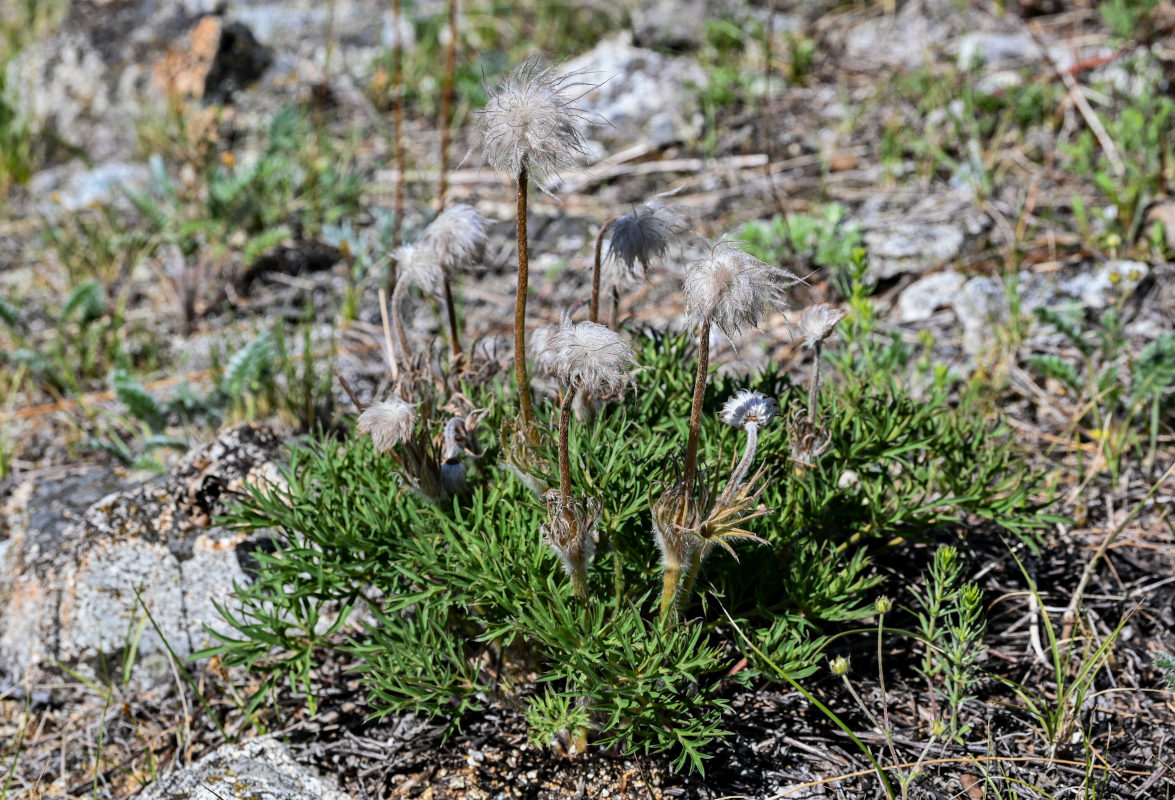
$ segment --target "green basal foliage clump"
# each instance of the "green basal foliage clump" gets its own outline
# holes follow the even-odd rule
[[[471,466],[469,496],[434,503],[405,488],[388,456],[376,454],[369,438],[311,440],[292,449],[286,490],[253,491],[232,513],[229,523],[243,530],[273,529],[273,551],[259,553],[256,580],[238,589],[239,611],[224,612],[235,630],[215,649],[228,665],[243,665],[265,677],[257,699],[284,680],[313,700],[313,667],[324,649],[340,650],[357,658],[376,715],[415,711],[461,723],[462,716],[492,705],[524,712],[535,742],[574,752],[589,746],[671,754],[678,766],[702,771],[708,746],[725,734],[722,717],[737,683],[778,679],[745,644],[729,621],[796,680],[810,675],[836,627],[873,614],[872,591],[882,579],[871,567],[871,555],[954,523],[983,518],[1026,538],[1041,521],[1032,499],[1040,478],[1028,471],[1003,433],[965,408],[951,408],[941,385],[917,399],[885,372],[829,375],[818,397],[827,439],[818,458],[796,461],[785,424],[764,429],[758,459],[768,472],[760,503],[774,511],[747,524],[762,541],[740,544],[738,560],[718,550],[704,561],[695,587],[674,617],[658,613],[661,562],[650,532],[649,494],[682,447],[693,367],[691,336],[644,333],[633,336],[641,371],[620,403],[605,406],[592,422],[571,426],[570,455],[573,483],[601,499],[597,553],[590,565],[587,601],[577,599],[557,559],[538,533],[547,516],[543,503],[500,463],[496,444]],[[744,387],[779,398],[783,415],[807,402],[807,392],[774,369],[750,379],[713,378],[705,399],[700,462],[723,472],[739,451],[739,432],[717,422],[721,400]],[[516,412],[508,397],[484,389],[473,400],[492,409],[481,426],[491,432]],[[551,468],[547,484],[557,483],[555,447],[549,429],[539,448]],[[537,400],[539,425],[554,425],[554,403]],[[750,667],[729,674],[744,655]]]

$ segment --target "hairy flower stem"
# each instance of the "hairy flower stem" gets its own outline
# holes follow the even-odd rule
[[[822,343],[817,341],[814,346],[814,362],[809,394],[808,413],[808,417],[812,424],[816,426],[816,409],[820,378],[822,349]]]
[[[690,562],[685,575],[685,579],[678,597],[679,611],[684,611],[685,604],[692,592],[699,574],[701,565],[711,548],[711,542],[706,542],[699,547],[694,548],[690,556]]]
[[[606,233],[617,218],[613,217],[602,225],[596,239],[595,254],[589,315],[589,320],[594,323],[599,323],[599,297],[603,242]],[[613,330],[616,322],[613,322]]]
[[[452,360],[451,368],[454,373],[461,370],[463,353],[459,337],[456,312],[453,299],[451,284],[446,274],[443,278],[443,292],[447,312]]]
[[[619,286],[613,286],[611,290],[612,300],[610,319],[610,328],[617,331],[619,315],[620,295]]]
[[[708,374],[709,352],[709,343],[711,327],[711,320],[707,318],[699,327],[698,340],[698,368],[695,381],[684,466],[683,481],[688,491],[692,492],[697,469],[697,458],[702,409]],[[684,517],[688,504],[683,502],[680,507],[679,517]],[[679,524],[685,520],[679,518]]]
[[[752,464],[757,450],[758,434],[758,425],[752,424],[747,424],[745,429],[747,434],[747,443],[742,457],[736,466],[725,489],[717,501],[717,505],[725,505],[741,487]]]
[[[524,163],[519,173],[517,185],[517,232],[518,268],[515,316],[514,356],[516,380],[518,388],[523,428],[527,441],[533,444],[537,442],[537,435],[534,421],[531,393],[526,366],[525,325],[528,283],[527,195],[529,178],[528,169]]]
[[[454,77],[458,36],[457,23],[458,0],[448,0],[448,20],[449,40],[446,47],[443,87],[439,112],[440,144],[437,202],[438,211],[443,211],[446,199],[449,161],[448,154],[450,144],[452,107],[454,96]],[[459,357],[459,351],[454,357]]]
[[[663,571],[663,589],[660,607],[662,619],[668,619],[676,609],[676,603],[681,575],[681,565],[670,566],[666,565]]]

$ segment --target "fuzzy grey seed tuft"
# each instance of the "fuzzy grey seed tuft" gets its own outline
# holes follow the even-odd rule
[[[827,303],[820,303],[807,307],[800,317],[799,328],[804,347],[811,349],[829,337],[835,327],[845,316],[844,312]]]
[[[590,322],[573,323],[565,316],[558,330],[551,335],[544,350],[543,360],[550,365],[550,369],[563,384],[573,389],[582,390],[590,395],[619,394],[631,380],[636,363],[630,345],[615,332],[603,325]]]
[[[626,281],[645,280],[652,260],[663,258],[672,243],[689,229],[681,214],[658,198],[653,198],[649,202],[639,205],[630,213],[617,218],[610,225],[608,231],[609,240],[606,264],[612,265],[613,269],[605,273],[609,284],[617,287]]]
[[[799,278],[784,269],[769,265],[739,249],[729,242],[720,242],[714,248],[710,256],[692,263],[687,270],[684,282],[687,312],[694,323],[699,325],[706,321],[714,322],[728,337],[748,327],[756,326],[773,310],[785,308],[784,291],[799,282]]]
[[[477,209],[467,204],[456,204],[447,208],[426,227],[416,245],[422,256],[435,263],[451,280],[457,272],[481,260],[484,254],[487,236],[487,222]]]
[[[358,421],[358,429],[361,434],[370,435],[375,449],[378,453],[386,453],[397,445],[411,439],[417,415],[415,404],[411,404],[394,395],[390,400],[375,403],[362,412]]]
[[[578,97],[570,96],[570,91],[591,85],[582,80],[583,72],[560,74],[553,68],[543,65],[543,56],[535,53],[508,75],[502,86],[491,92],[486,107],[479,112],[479,129],[486,158],[493,168],[516,180],[524,166],[540,186],[557,175],[559,170],[587,153],[587,142],[579,129],[579,124],[600,124],[600,120],[573,105]]]

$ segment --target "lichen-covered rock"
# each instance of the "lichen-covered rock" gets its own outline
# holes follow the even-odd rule
[[[167,477],[132,488],[105,469],[34,477],[15,489],[0,515],[9,538],[0,544],[0,671],[15,679],[44,670],[55,661],[88,677],[104,679],[120,670],[124,654],[133,646],[143,668],[135,674],[140,686],[168,676],[167,648],[182,656],[213,643],[204,626],[224,630],[227,626],[213,604],[229,602],[233,583],[247,581],[235,548],[246,540],[244,534],[209,526],[228,498],[249,484],[281,482],[273,462],[281,443],[270,430],[246,423],[226,430],[215,442],[193,450]]]
[[[286,747],[273,739],[261,738],[221,747],[189,768],[178,770],[150,785],[139,795],[140,800],[245,800],[249,798],[265,798],[269,800],[349,800],[349,796],[337,789],[333,782],[296,762]]]

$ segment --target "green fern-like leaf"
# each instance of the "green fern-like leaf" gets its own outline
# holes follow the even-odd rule
[[[112,387],[120,401],[127,407],[132,416],[148,425],[152,431],[159,431],[164,427],[165,415],[158,401],[148,392],[144,386],[123,370],[117,370],[112,374],[111,381]]]
[[[1162,672],[1162,680],[1171,687],[1175,687],[1175,655],[1168,653],[1157,651],[1153,653],[1155,666]]]
[[[288,227],[283,225],[263,232],[250,238],[245,245],[242,257],[242,264],[247,267],[262,255],[278,245],[283,241],[291,236],[292,232]]]
[[[276,360],[276,345],[270,332],[262,332],[233,355],[226,366],[224,376],[221,382],[221,390],[230,397],[237,397],[246,392],[255,390],[264,376],[272,373]]]
[[[89,323],[100,317],[105,309],[105,299],[101,284],[95,280],[89,280],[80,284],[71,291],[62,307],[58,321],[67,322],[78,312],[80,321],[84,325]]]
[[[19,330],[21,321],[19,313],[15,305],[8,301],[6,298],[0,297],[0,322],[4,323],[10,329],[15,332]]]
[[[1075,392],[1081,392],[1081,380],[1077,369],[1069,362],[1059,356],[1051,355],[1031,355],[1026,358],[1027,365],[1044,376],[1060,381]]]
[[[1035,310],[1036,318],[1042,323],[1051,325],[1085,355],[1089,355],[1092,351],[1092,346],[1085,338],[1082,331],[1080,317],[1074,312],[1070,312],[1044,307],[1040,307]]]

